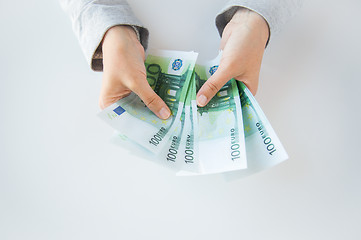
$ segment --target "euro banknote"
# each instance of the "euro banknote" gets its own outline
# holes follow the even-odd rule
[[[200,170],[200,164],[198,148],[199,135],[198,126],[199,125],[198,120],[197,110],[196,95],[196,75],[197,74],[193,73],[190,84],[184,109],[185,114],[184,115],[185,118],[180,144],[179,158],[181,163],[180,168],[182,171],[199,172]]]
[[[245,138],[247,161],[247,169],[242,170],[225,174],[226,179],[235,179],[248,176],[267,169],[276,165],[288,159],[288,155],[286,151],[266,116],[255,98],[243,82],[237,81],[237,84],[240,96],[243,124],[243,130]],[[192,172],[180,171],[176,175],[181,176],[199,175],[203,173],[196,174]]]
[[[235,81],[231,78],[210,101],[206,106],[197,108],[198,130],[198,157],[201,164],[200,173],[213,173],[243,169],[247,167],[244,135],[239,92]],[[201,65],[196,64],[195,71],[195,80],[197,92],[211,75],[217,70],[219,64],[220,54],[218,57]]]
[[[280,140],[260,106],[253,95],[243,82],[237,81],[240,96],[241,100],[244,129],[244,133],[246,142],[246,149],[248,166],[246,170],[241,171],[236,175],[241,176],[247,176],[274,166],[288,159],[288,155]]]
[[[155,50],[148,54],[145,63],[148,83],[153,89],[165,102],[169,107],[172,113],[170,118],[166,120],[161,120],[149,110],[138,96],[133,93],[108,107],[99,113],[99,117],[115,129],[148,150],[155,154],[159,154],[168,142],[171,135],[178,125],[182,113],[188,85],[190,81],[198,54],[194,52],[188,52]]]
[[[120,100],[103,111],[98,115],[118,131],[113,137],[113,142],[127,148],[133,154],[146,158],[177,171],[179,176],[206,174],[234,171],[234,175],[240,176],[246,176],[278,164],[288,158],[287,154],[280,141],[256,100],[245,85],[241,82],[234,79],[228,81],[205,107],[197,107],[196,100],[196,93],[209,78],[213,74],[217,71],[221,54],[217,58],[202,64],[195,64],[198,53],[157,50],[149,53],[145,62],[148,82],[153,89],[165,102],[171,110],[172,114],[168,120],[159,120],[134,93]]]

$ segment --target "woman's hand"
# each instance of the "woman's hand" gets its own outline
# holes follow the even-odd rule
[[[170,115],[170,110],[164,102],[152,89],[149,85],[146,78],[146,72],[144,63],[145,57],[144,49],[138,40],[135,31],[129,26],[114,26],[107,31],[104,37],[102,45],[103,57],[103,74],[102,85],[99,102],[100,107],[103,109],[122,98],[127,96],[132,92],[138,95],[150,110],[156,114],[160,119],[167,119]]]
[[[267,22],[257,13],[241,7],[235,14],[231,20],[226,26],[223,32],[220,48],[223,52],[218,69],[206,82],[198,92],[197,95],[197,104],[201,107],[205,106],[214,95],[232,78],[243,82],[250,90],[255,95],[258,87],[258,85],[260,68],[264,51],[269,35],[269,30]]]

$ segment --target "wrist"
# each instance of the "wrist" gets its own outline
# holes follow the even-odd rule
[[[256,32],[259,37],[260,40],[266,44],[268,41],[270,33],[268,24],[264,17],[259,14],[256,12],[246,8],[240,7],[236,12],[232,18],[230,22],[231,22],[236,25],[242,27],[244,27],[251,31]]]
[[[122,48],[126,48],[130,41],[131,42],[139,42],[138,39],[136,31],[129,25],[118,25],[110,28],[105,34],[103,39],[102,44],[103,53],[106,53],[108,51],[114,51],[114,47]]]

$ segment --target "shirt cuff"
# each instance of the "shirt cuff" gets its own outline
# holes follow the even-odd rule
[[[270,40],[271,34],[273,35],[279,32],[285,23],[288,22],[292,15],[294,15],[301,6],[304,0],[230,0],[216,17],[216,25],[221,37],[225,27],[232,18],[240,6],[241,7],[246,8],[253,11],[257,13],[264,18],[268,25],[269,29],[269,38],[267,44]]]
[[[129,5],[115,5],[88,4],[74,22],[73,28],[79,40],[83,52],[89,64],[94,71],[103,71],[102,41],[105,34],[111,27],[119,25],[129,25],[134,29],[142,46],[146,49],[148,44],[149,32],[134,15]]]
[[[216,16],[216,26],[221,37],[222,37],[223,32],[225,27],[230,21],[237,11],[238,10],[242,7],[242,8],[246,8],[257,13],[261,16],[263,17],[267,24],[269,29],[269,34],[266,46],[266,48],[268,44],[270,39],[271,33],[270,25],[266,18],[263,15],[256,11],[247,7],[241,6],[230,6],[230,7],[226,9]]]

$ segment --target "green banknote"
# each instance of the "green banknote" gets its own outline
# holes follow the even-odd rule
[[[163,149],[159,155],[151,154],[138,144],[119,132],[116,132],[111,139],[113,143],[128,150],[129,153],[136,156],[147,159],[172,169],[177,171],[181,170],[194,173],[198,173],[200,169],[197,149],[198,143],[198,128],[196,98],[196,85],[193,77],[189,86],[185,104],[181,117],[181,127],[176,128],[166,147]],[[169,153],[175,154],[173,156],[169,154]],[[167,159],[171,157],[171,161]]]
[[[247,157],[248,165],[247,169],[237,172],[237,177],[246,176],[273,166],[287,159],[288,155],[271,125],[261,108],[252,94],[243,82],[237,81],[241,100],[244,129],[246,144]]]
[[[245,146],[245,142],[243,130],[243,124],[241,111],[240,98],[236,82],[234,79],[230,79],[210,101],[206,106],[198,109],[199,156],[199,160],[201,164],[201,173],[211,173],[229,171],[241,169],[245,169],[247,165]],[[196,65],[195,70],[196,86],[197,84],[197,92],[210,76],[217,70],[220,57],[219,55],[217,58],[202,65]]]
[[[179,106],[183,106],[183,109],[178,109],[179,117],[176,117],[172,126],[172,130],[170,132],[170,138],[168,142],[159,155],[159,158],[163,160],[167,166],[176,169],[180,169],[182,164],[181,159],[179,159],[180,153],[180,148],[182,141],[182,136],[184,131],[185,119],[185,106],[186,105],[180,104]],[[185,92],[188,93],[189,89],[190,85],[191,84],[187,83],[183,86],[184,90],[188,90]],[[187,93],[186,95],[185,102],[184,104],[187,102]]]
[[[194,70],[195,60],[192,65],[188,68],[191,73],[186,75],[186,77],[182,82],[177,89],[179,93],[179,97],[175,103],[172,99],[168,104],[167,100],[166,103],[174,108],[173,115],[174,113],[174,118],[173,123],[169,131],[169,140],[164,145],[159,155],[159,158],[164,161],[167,166],[178,170],[183,163],[179,160],[179,149],[182,138],[181,138],[183,130],[185,119],[185,111],[184,107],[186,101],[191,79]],[[165,87],[169,90],[167,90],[167,96],[175,90],[170,85]],[[154,60],[150,61],[154,63]],[[162,99],[167,99],[166,97]],[[176,59],[175,61],[180,60]],[[147,76],[149,77],[149,73]],[[170,54],[170,52],[167,53]]]
[[[198,54],[194,52],[184,52],[174,51],[157,50],[149,52],[145,62],[148,83],[154,90],[165,102],[169,107],[173,115],[168,120],[161,120],[148,109],[138,96],[133,93],[127,97],[119,100],[99,113],[99,117],[105,121],[116,130],[138,144],[155,154],[159,154],[169,141],[170,137],[177,128],[179,124],[190,80]]]
[[[131,94],[102,111],[99,116],[117,130],[112,141],[140,157],[149,159],[178,171],[178,175],[185,175],[206,174],[236,170],[240,170],[225,176],[235,178],[249,175],[280,163],[288,158],[287,154],[276,134],[254,97],[243,83],[232,79],[224,85],[212,100],[204,108],[198,108],[196,102],[196,93],[212,74],[217,70],[220,57],[201,65],[195,65],[197,53],[158,50],[149,53],[145,62],[148,83],[160,97],[164,100],[171,110],[172,114],[168,120],[161,120],[154,115],[135,94]]]
[[[200,166],[198,148],[198,122],[197,113],[196,94],[196,90],[195,73],[194,73],[191,80],[184,109],[185,114],[184,116],[185,118],[184,123],[180,145],[179,150],[180,148],[179,155],[179,160],[181,161],[180,168],[182,171],[199,172],[200,170]]]
[[[245,140],[247,159],[247,168],[239,171],[225,173],[225,177],[228,179],[235,179],[248,176],[274,166],[288,159],[288,156],[283,146],[267,118],[254,97],[247,87],[241,82],[237,80],[237,86],[238,86],[242,110],[243,128]],[[194,174],[189,172],[181,171],[177,175],[181,176],[194,175],[198,175],[203,173]]]

